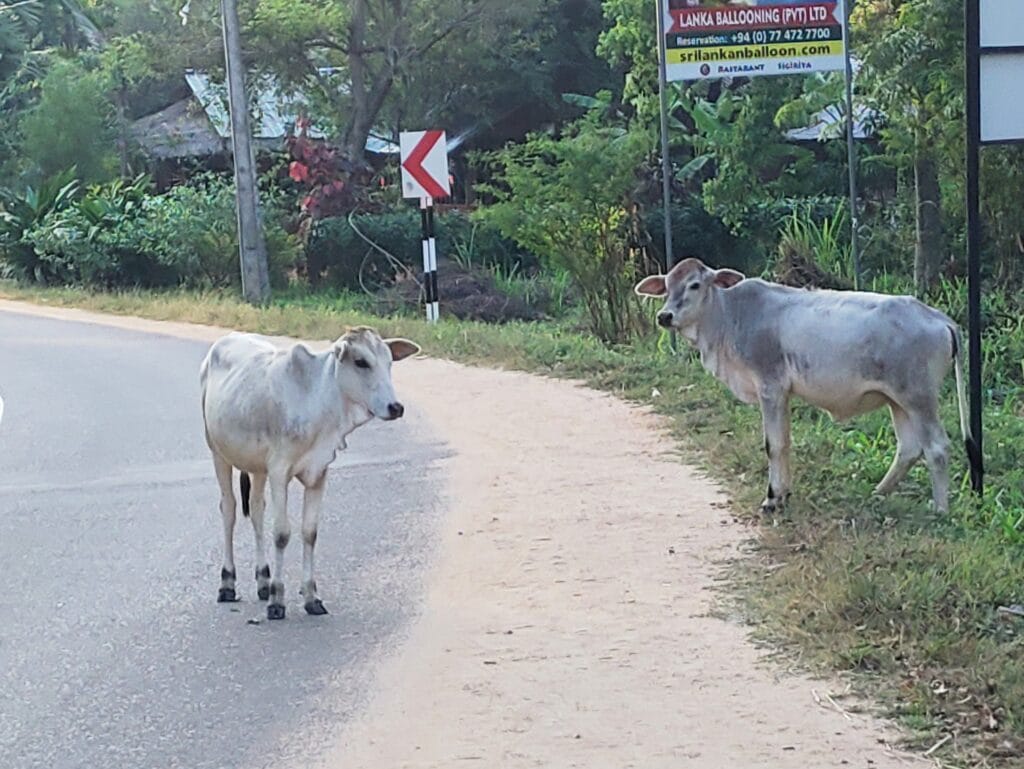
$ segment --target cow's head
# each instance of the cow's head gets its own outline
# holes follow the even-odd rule
[[[358,327],[348,331],[334,343],[333,351],[338,361],[337,380],[343,396],[366,409],[371,416],[386,420],[398,419],[404,414],[404,406],[396,399],[391,378],[391,364],[418,353],[421,347],[406,339],[382,339],[376,331],[367,327]]]
[[[676,264],[668,274],[649,276],[636,285],[635,292],[642,297],[665,298],[665,303],[657,315],[657,321],[660,326],[680,330],[695,324],[713,291],[721,289],[728,289],[746,278],[743,274],[731,269],[714,270],[695,258],[687,258]]]

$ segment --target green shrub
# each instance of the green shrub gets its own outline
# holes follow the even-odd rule
[[[210,176],[155,197],[145,194],[146,184],[140,178],[132,186],[117,182],[91,188],[75,206],[52,212],[25,233],[22,241],[34,251],[43,277],[49,282],[72,283],[106,287],[123,286],[156,286],[225,287],[239,284],[238,248],[233,190],[226,181]],[[272,286],[284,286],[296,255],[295,239],[283,231],[272,212],[265,225]]]
[[[306,269],[310,283],[315,287],[325,283],[333,288],[356,290],[362,285],[376,287],[390,283],[397,268],[385,254],[371,246],[356,234],[346,217],[331,217],[319,220],[312,226],[305,248]],[[418,213],[408,209],[379,214],[365,214],[353,216],[353,221],[358,229],[377,246],[405,267],[415,270],[417,264],[421,263],[420,226]]]
[[[22,278],[44,282],[46,278],[43,267],[33,245],[25,239],[26,234],[52,213],[62,211],[73,204],[80,188],[72,168],[45,180],[37,187],[28,187],[20,193],[0,188],[0,260],[10,272]]]
[[[139,247],[149,249],[158,264],[173,270],[181,284],[219,287],[239,284],[239,251],[233,186],[215,177],[205,177],[192,184],[176,187],[165,194],[147,201],[138,234]],[[287,271],[293,267],[296,256],[296,243],[277,223],[276,212],[264,210],[264,228],[272,287],[281,287],[287,283]]]
[[[763,256],[755,243],[733,234],[724,222],[707,212],[699,200],[693,199],[686,205],[675,205],[671,206],[673,249],[677,260],[693,255],[716,267],[730,267],[753,275],[761,270]],[[643,221],[650,238],[649,246],[662,265],[666,264],[664,256],[663,208],[659,205],[647,211]]]
[[[765,256],[769,257],[776,248],[779,231],[795,216],[811,221],[819,222],[836,217],[838,210],[844,216],[848,211],[848,202],[845,198],[825,195],[812,195],[814,196],[782,198],[752,207],[748,210],[747,223],[743,226],[753,232],[765,233],[763,242],[767,248]],[[848,241],[850,236],[849,225],[846,229],[837,231],[837,235]],[[768,234],[773,228],[775,233]]]
[[[652,151],[653,141],[648,132],[638,129],[605,128],[598,109],[568,128],[559,139],[546,134],[531,134],[524,144],[511,145],[493,156],[495,184],[482,187],[498,201],[483,214],[504,234],[545,259],[549,265],[568,273],[579,288],[591,332],[606,342],[622,342],[644,327],[644,317],[632,290],[637,271],[632,212],[639,185],[638,172]]]
[[[54,283],[79,283],[97,286],[142,285],[161,285],[174,282],[171,275],[157,276],[159,271],[146,251],[138,249],[131,236],[143,210],[150,184],[146,177],[141,176],[130,182],[116,180],[104,185],[94,185],[88,188],[73,205],[54,210],[25,232],[23,242],[34,251],[39,264],[39,274],[44,281]]]
[[[166,285],[174,282],[169,274],[161,280],[149,255],[135,249],[133,242],[124,242],[125,227],[118,223],[108,221],[96,223],[76,207],[50,216],[27,233],[26,239],[36,251],[46,282],[109,287],[131,285]]]
[[[334,288],[355,290],[363,287],[374,289],[392,283],[398,265],[354,231],[346,217],[320,219],[311,230],[305,250],[307,272],[313,286],[325,282]],[[447,211],[435,217],[437,249],[440,258],[456,258],[484,268],[499,266],[507,272],[534,270],[538,264],[537,258],[504,236],[489,223],[456,211]],[[392,256],[401,265],[416,272],[422,269],[420,210],[410,207],[379,214],[360,214],[352,217],[352,221],[363,236]]]

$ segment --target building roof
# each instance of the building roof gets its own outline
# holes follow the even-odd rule
[[[160,159],[207,156],[229,150],[230,124],[225,84],[213,81],[207,73],[188,69],[184,76],[193,95],[164,109],[135,121],[130,128],[130,134],[150,156]],[[254,94],[252,130],[256,146],[263,149],[280,148],[307,101],[299,94],[285,92],[272,77],[264,75],[250,79],[249,88]],[[392,154],[400,151],[397,144],[382,137],[371,134],[366,143],[366,151],[377,154]],[[314,125],[307,131],[310,138],[325,139],[327,132]]]
[[[785,131],[785,137],[791,141],[822,141],[834,138],[841,138],[845,136],[846,117],[844,105],[832,105],[815,114],[810,125]],[[880,113],[868,107],[854,104],[854,139],[872,139],[876,134],[875,126],[880,122]]]

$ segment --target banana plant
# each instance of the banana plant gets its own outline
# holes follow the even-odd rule
[[[103,33],[90,17],[85,8],[78,0],[14,0],[0,3],[0,52],[4,53],[0,61],[0,72],[11,65],[7,60],[32,52],[33,48],[45,49],[58,44],[70,48],[101,48],[105,42]]]
[[[715,158],[715,148],[729,141],[731,123],[739,107],[739,97],[727,90],[722,91],[718,99],[713,101],[693,93],[688,88],[676,91],[670,104],[669,117],[672,135],[682,137],[682,141],[691,148],[693,156],[676,174],[677,181],[688,183],[698,178],[704,169]],[[685,112],[693,123],[693,128],[677,117],[679,111]]]

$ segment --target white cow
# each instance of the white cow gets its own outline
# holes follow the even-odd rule
[[[790,397],[794,395],[842,420],[888,405],[898,440],[897,454],[888,472],[876,488],[876,493],[889,493],[923,454],[930,468],[934,503],[939,511],[948,510],[948,438],[938,416],[940,387],[952,364],[955,368],[961,427],[972,463],[978,462],[967,422],[959,330],[951,318],[911,297],[847,291],[802,290],[754,279],[729,269],[713,270],[696,258],[682,260],[666,275],[650,276],[636,285],[638,295],[667,298],[657,317],[659,325],[676,330],[699,350],[703,366],[744,402],[761,406],[770,477],[762,512],[771,512],[785,501],[790,491]]]
[[[232,332],[212,345],[200,369],[205,430],[221,492],[225,549],[218,602],[236,601],[233,541],[236,505],[232,482],[232,467],[240,470],[243,514],[251,516],[256,542],[256,576],[259,599],[268,600],[267,619],[284,619],[283,557],[291,534],[287,513],[287,485],[295,477],[304,485],[302,524],[303,546],[303,592],[306,612],[315,615],[326,614],[315,583],[313,559],[327,470],[350,432],[374,418],[393,420],[402,417],[405,408],[396,400],[391,379],[391,364],[420,352],[416,344],[404,339],[383,340],[374,330],[363,327],[347,331],[329,350],[316,354],[300,343],[282,350],[260,336]],[[270,508],[275,549],[273,581],[267,561],[263,539],[264,485],[269,480]]]

